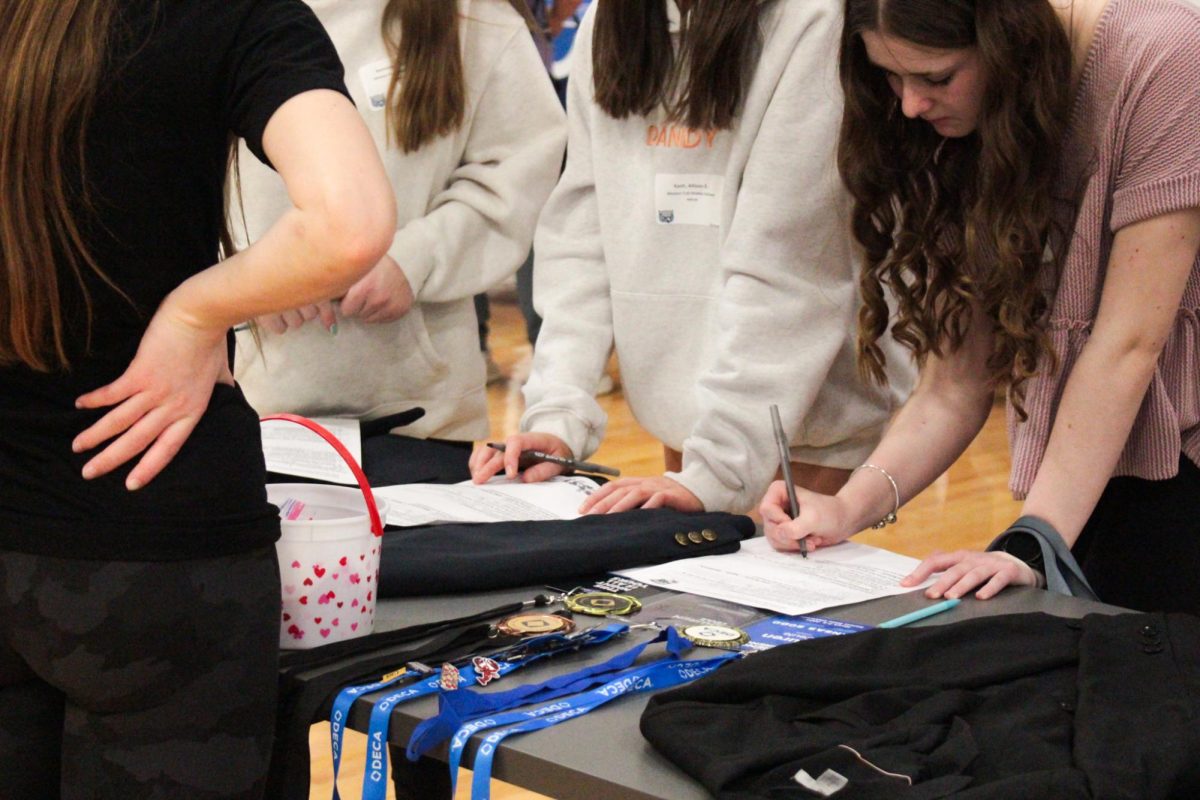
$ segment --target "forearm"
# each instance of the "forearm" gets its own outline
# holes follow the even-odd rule
[[[1111,476],[1123,450],[1156,366],[1158,352],[1126,348],[1093,339],[1084,349],[1074,367],[1064,393],[1039,471],[1022,510],[1023,514],[1040,517],[1053,525],[1069,546],[1073,546]]]
[[[184,281],[165,302],[183,320],[197,329],[225,330],[250,318],[338,296],[381,259],[395,231],[395,201],[374,144],[354,107],[342,95],[323,89],[300,94],[284,103],[269,120],[263,136],[263,148],[284,181],[292,207],[251,247]]]
[[[369,221],[353,226],[342,226],[315,213],[293,209],[287,213],[255,244],[185,281],[165,301],[194,327],[224,331],[243,321],[259,316],[339,296],[376,263],[385,251],[389,239],[380,235],[379,224],[373,231]]]
[[[980,431],[990,412],[994,390],[990,383],[970,382],[953,387],[930,379],[926,374],[908,401],[896,415],[879,445],[872,453],[867,462],[885,469],[896,481],[900,506],[917,495],[950,467]],[[893,510],[896,499],[891,483],[875,469],[858,470],[837,494],[851,514],[846,525],[848,534],[853,534],[874,524]]]
[[[1068,545],[1074,544],[1113,472],[1128,439],[1164,345],[1173,330],[1185,288],[1200,248],[1200,209],[1191,208],[1130,224],[1117,232],[1105,272],[1104,287],[1093,329],[1069,376],[1040,468],[1025,502],[1024,513],[1040,517],[1054,525]]]

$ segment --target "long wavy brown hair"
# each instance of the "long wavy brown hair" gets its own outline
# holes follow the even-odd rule
[[[858,344],[860,367],[868,377],[883,383],[885,358],[878,344],[890,321],[884,286],[890,288],[899,303],[891,333],[923,362],[930,353],[940,356],[961,346],[973,304],[994,324],[993,343],[986,367],[997,385],[1008,386],[1016,409],[1024,418],[1022,383],[1032,376],[1043,358],[1052,370],[1057,364],[1043,325],[1056,268],[1044,261],[1058,203],[1053,188],[1069,106],[1071,58],[1068,35],[1047,0],[848,0],[839,61],[846,106],[838,149],[838,168],[854,200],[852,231],[865,252]],[[941,138],[926,121],[905,118],[883,71],[868,60],[861,34],[873,30],[927,48],[977,50],[987,86],[976,131],[962,138]]]
[[[698,130],[728,129],[739,112],[751,71],[750,64],[759,40],[759,19],[763,3],[758,0],[692,0],[684,9],[678,51],[671,45],[666,0],[597,0],[593,45],[594,92],[597,105],[613,118],[623,119],[633,115],[646,115],[662,104],[668,111],[668,119]]]
[[[105,61],[105,45],[115,12],[113,0],[0,0],[0,131],[0,267],[4,291],[0,299],[0,365],[22,363],[40,372],[68,366],[60,283],[64,276],[73,276],[82,289],[86,270],[108,280],[89,252],[78,219],[79,207],[87,205],[86,188],[71,176],[83,175],[86,128]],[[82,296],[90,320],[91,303],[85,287]]]
[[[461,127],[465,116],[466,93],[463,63],[459,37],[459,13],[457,0],[389,0],[382,14],[382,35],[394,65],[387,95],[389,135],[402,152],[408,153],[439,137],[449,135]],[[507,0],[533,30],[537,29],[526,0]]]

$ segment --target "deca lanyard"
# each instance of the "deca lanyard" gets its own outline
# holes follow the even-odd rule
[[[671,688],[707,675],[732,660],[741,657],[741,652],[728,652],[703,660],[666,660],[625,670],[610,676],[605,684],[585,693],[544,705],[538,708],[485,717],[468,723],[455,734],[450,743],[449,763],[452,792],[466,744],[474,733],[493,728],[503,728],[486,735],[480,745],[473,765],[472,800],[490,800],[490,784],[494,754],[500,743],[509,736],[547,728],[588,713],[596,708],[622,696]]]
[[[563,652],[570,652],[604,643],[627,632],[628,625],[617,622],[571,634],[553,633],[527,639],[492,655],[480,672],[473,665],[456,669],[460,681],[465,686],[475,682],[483,685],[539,660]],[[382,800],[386,795],[388,729],[392,710],[398,704],[434,693],[442,689],[442,677],[439,673],[406,685],[376,701],[372,709],[368,725],[367,762],[363,780],[363,800]],[[333,756],[333,799],[340,800],[337,785],[345,727],[350,708],[358,697],[411,679],[413,672],[403,670],[374,683],[344,688],[335,699],[331,716],[331,745]]]
[[[371,712],[371,733],[368,738],[367,775],[382,786],[386,777],[387,764],[386,747],[386,721],[381,725],[376,724],[376,715],[382,713],[386,719],[395,705],[436,692],[440,688],[441,674],[435,673],[430,677],[413,682],[377,701]],[[359,696],[383,689],[405,680],[411,680],[414,675],[427,675],[427,673],[405,669],[374,683],[348,687],[340,691],[333,704],[330,729],[333,770],[333,800],[340,800],[337,784],[346,724],[350,708]],[[497,677],[519,669],[523,662],[498,663]],[[476,681],[477,677],[472,667],[464,667],[458,671],[464,681]],[[382,735],[377,737],[375,728],[380,728]]]
[[[666,640],[670,654],[677,657],[692,645],[676,633],[673,628],[668,628],[653,639],[638,645],[602,663],[586,667],[575,672],[557,676],[544,682],[524,685],[508,691],[483,694],[462,690],[439,693],[439,711],[434,717],[424,720],[416,726],[407,747],[407,759],[414,761],[441,743],[451,738],[455,732],[472,719],[496,712],[532,704],[583,691],[606,679],[611,674],[630,667],[649,645]]]

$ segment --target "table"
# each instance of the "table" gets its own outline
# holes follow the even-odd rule
[[[550,730],[506,739],[495,755],[493,773],[494,778],[561,800],[701,800],[710,797],[702,787],[651,748],[638,731],[638,722],[649,696],[632,695]],[[510,602],[529,599],[544,591],[543,587],[452,596],[383,600],[377,605],[376,632],[479,612]],[[991,601],[964,600],[958,607],[913,625],[934,625],[999,614],[1034,612],[1077,618],[1089,613],[1121,614],[1124,609],[1023,587],[1010,588]],[[814,615],[873,625],[929,604],[920,591],[816,612]],[[651,631],[631,631],[625,643],[557,657],[534,665],[516,674],[507,688],[580,668],[590,661],[608,657],[653,635]],[[436,698],[429,697],[397,706],[391,719],[390,741],[403,747],[418,722],[436,713]],[[358,700],[349,717],[349,727],[365,732],[373,696]],[[467,748],[463,766],[472,766],[478,735]],[[447,749],[443,746],[430,755],[444,761]]]

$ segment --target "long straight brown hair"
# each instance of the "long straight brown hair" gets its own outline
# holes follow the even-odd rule
[[[597,104],[609,115],[618,119],[647,114],[660,105],[666,107],[669,119],[701,130],[728,129],[739,114],[759,36],[759,19],[763,0],[693,0],[683,13],[678,53],[672,46],[666,3],[671,0],[597,0],[593,47],[594,92]]]
[[[0,365],[22,363],[37,371],[68,367],[58,265],[65,265],[83,288],[84,273],[88,269],[108,281],[88,251],[76,215],[81,199],[86,208],[86,188],[70,178],[83,175],[85,131],[105,62],[105,48],[115,11],[113,0],[0,0],[0,143],[0,268],[3,274],[3,294],[0,298]],[[85,288],[83,297],[90,320],[91,304]]]
[[[459,40],[459,16],[457,0],[389,0],[382,15],[382,35],[394,65],[387,96],[389,135],[404,153],[413,152],[435,138],[448,135],[462,126],[465,114],[466,92],[462,55]],[[508,0],[511,6],[521,15],[532,30],[537,30],[526,0]]]

